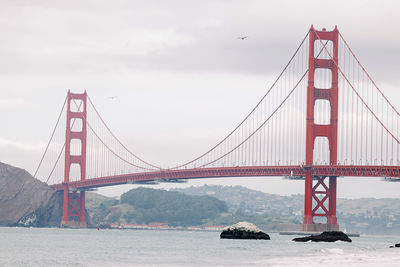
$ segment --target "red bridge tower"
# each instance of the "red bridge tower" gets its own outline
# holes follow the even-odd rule
[[[309,55],[307,99],[306,138],[305,192],[305,199],[304,214],[302,231],[317,231],[338,230],[336,211],[336,176],[329,176],[329,182],[325,183],[326,176],[313,176],[312,174],[314,147],[316,137],[324,137],[328,139],[329,145],[330,165],[337,165],[337,137],[338,127],[337,123],[338,119],[338,38],[338,31],[337,27],[332,31],[327,31],[324,29],[321,31],[315,31],[312,25],[309,34]],[[326,125],[318,124],[314,123],[314,112],[315,102],[320,99],[330,101],[330,124]],[[331,87],[326,89],[316,88],[314,84],[315,69],[330,69],[332,80]],[[333,59],[322,59],[316,58],[314,52],[315,42],[321,42],[320,40],[327,41],[331,41],[333,49],[331,53]],[[326,217],[326,223],[314,223],[314,217]],[[313,185],[313,177],[316,182]]]
[[[85,214],[85,191],[70,190],[69,186],[71,171],[71,165],[75,164],[79,165],[80,181],[85,180],[86,174],[86,148],[87,130],[86,126],[87,110],[87,95],[86,91],[82,94],[74,94],[69,91],[67,98],[67,114],[66,127],[65,156],[64,183],[63,181],[64,190],[63,215],[61,225],[63,226],[78,227],[85,227],[87,226]],[[75,139],[79,140],[81,145],[80,153],[75,154],[71,154],[71,141]],[[74,100],[80,100],[76,111],[72,111],[71,102]],[[82,126],[80,131],[73,131],[73,127],[74,123],[80,124]]]

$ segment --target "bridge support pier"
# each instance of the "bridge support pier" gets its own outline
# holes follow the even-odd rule
[[[305,199],[302,231],[316,232],[339,229],[336,216],[336,176],[329,177],[329,183],[324,180],[328,177],[320,176],[313,176],[312,171],[314,160],[314,147],[316,137],[327,138],[329,143],[329,164],[333,166],[337,165],[338,100],[338,29],[336,28],[332,31],[327,31],[324,29],[321,31],[316,31],[312,25],[309,34],[309,49],[307,99],[306,138],[305,187]],[[319,124],[315,122],[314,117],[315,102],[323,100],[330,102],[330,124]],[[316,69],[323,69],[331,72],[331,83],[329,88],[319,88],[315,86],[314,79]],[[330,52],[333,58],[318,58],[319,52],[315,55],[315,43],[321,40],[324,42],[329,41],[332,43],[332,52]],[[313,218],[321,218],[326,217],[326,223],[315,222]]]
[[[64,181],[63,215],[61,223],[61,226],[68,227],[86,227],[87,225],[85,213],[85,192],[74,190],[69,187],[71,173],[75,177],[84,182],[86,175],[86,149],[87,127],[87,95],[85,91],[83,94],[74,94],[69,91],[67,97],[67,114],[65,148],[65,158]],[[73,140],[80,142],[80,151],[76,151],[78,147],[74,147],[71,154],[71,141]],[[79,166],[71,172],[71,167],[73,164]],[[82,127],[74,127],[75,124]],[[80,103],[75,103],[76,99]]]
[[[63,227],[76,227],[78,228],[87,227],[87,224],[85,214],[85,191],[79,191],[81,192],[76,191],[70,192],[67,185],[64,191],[63,214],[61,225]]]
[[[303,221],[302,231],[309,232],[336,231],[340,229],[337,223],[336,210],[336,177],[310,176],[306,178],[305,210]],[[319,222],[315,223],[313,217],[326,217],[326,223]],[[329,182],[327,185],[325,179],[329,177]]]

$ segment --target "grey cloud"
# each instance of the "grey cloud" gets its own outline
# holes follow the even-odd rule
[[[297,2],[286,1],[281,5],[264,1],[204,1],[200,4],[195,1],[186,2],[178,1],[151,1],[144,3],[140,1],[117,1],[112,6],[106,1],[87,1],[80,5],[73,1],[69,5],[61,1],[42,1],[33,5],[30,1],[10,1],[8,5],[3,3],[4,9],[0,23],[5,41],[0,44],[0,55],[8,64],[0,64],[0,70],[4,73],[25,73],[53,72],[64,73],[86,71],[98,71],[107,72],[115,68],[119,69],[128,68],[141,70],[221,72],[246,73],[265,75],[278,72],[286,62],[314,20],[320,25],[326,24],[328,29],[336,23],[342,28],[355,50],[360,52],[360,57],[378,77],[397,80],[398,64],[400,53],[397,48],[400,42],[400,38],[394,35],[388,35],[388,25],[384,22],[396,23],[391,5],[385,6],[386,12],[375,12],[362,6],[356,17],[363,19],[374,14],[376,21],[383,20],[381,29],[372,27],[376,32],[368,33],[370,21],[363,21],[363,25],[354,26],[353,18],[345,16],[351,12],[345,8],[340,8],[346,1],[336,3],[332,8],[332,14],[337,14],[337,22],[334,16],[326,17],[321,15],[316,4],[321,1],[311,1],[301,4],[312,6],[310,11],[296,9],[301,8]],[[242,34],[251,36],[243,42],[235,38]],[[393,37],[390,46],[382,37]],[[356,0],[352,5],[363,3]],[[398,4],[391,1],[392,6]]]
[[[398,94],[400,63],[399,1],[316,1],[257,1],[253,0],[219,1],[138,1],[121,0],[55,1],[1,0],[0,5],[0,92],[3,99],[13,99],[14,103],[1,105],[0,125],[6,125],[0,134],[0,140],[17,140],[24,144],[46,143],[68,87],[77,92],[87,89],[101,112],[119,136],[148,160],[164,164],[165,160],[173,162],[184,161],[203,152],[237,124],[264,93],[276,73],[280,72],[312,23],[318,28],[326,27],[329,31],[337,24],[344,36],[367,69],[395,104],[400,102]],[[9,152],[2,151],[1,160],[32,170],[40,154],[33,151],[26,153],[18,149]],[[111,95],[119,95],[118,101],[114,105],[105,99]],[[241,35],[249,35],[248,39],[242,41],[235,38]],[[121,114],[128,115],[128,122]],[[161,145],[162,153],[157,152]]]

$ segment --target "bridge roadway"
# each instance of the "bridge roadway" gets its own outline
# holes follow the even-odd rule
[[[295,165],[293,166],[261,166],[205,168],[200,168],[176,170],[164,170],[149,172],[136,173],[102,177],[96,178],[92,178],[80,181],[73,181],[68,183],[68,188],[83,189],[88,189],[115,185],[146,182],[169,180],[213,178],[232,177],[276,176],[304,176],[305,170],[311,167]],[[351,176],[374,177],[400,177],[400,166],[365,166],[319,165],[317,166],[312,166],[312,175],[321,176]],[[65,188],[66,183],[50,185],[55,190],[60,191]]]

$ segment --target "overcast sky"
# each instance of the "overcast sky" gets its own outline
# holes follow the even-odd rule
[[[336,25],[359,58],[396,107],[400,107],[400,97],[398,91],[400,84],[400,4],[396,1],[202,1],[34,1],[0,0],[0,161],[24,168],[32,173],[46,144],[68,89],[77,92],[87,91],[114,132],[132,149],[147,160],[164,166],[189,160],[203,152],[218,141],[242,119],[260,98],[287,61],[312,24],[317,28],[326,27],[329,31]],[[340,179],[338,193],[342,197],[400,197],[400,184],[385,183],[373,178]],[[268,178],[210,179],[206,183],[240,184],[271,193],[287,194],[303,192],[303,183]],[[115,195],[128,188],[126,186],[101,189],[102,194]],[[244,35],[250,36],[243,41],[236,38]],[[204,184],[203,179],[188,184]],[[109,96],[119,96],[113,100]]]

